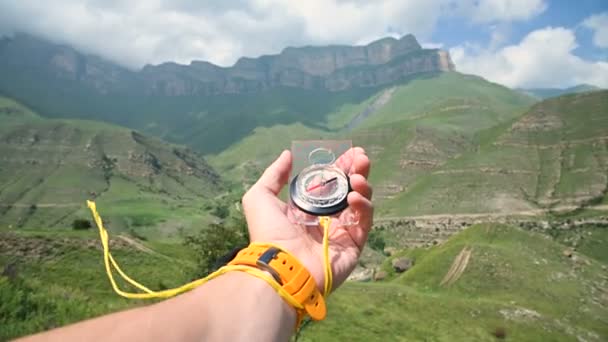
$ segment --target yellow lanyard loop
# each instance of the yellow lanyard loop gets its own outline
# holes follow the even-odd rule
[[[302,309],[302,305],[296,301],[293,297],[269,276],[262,271],[258,269],[246,266],[234,265],[223,267],[204,278],[196,280],[176,288],[159,291],[151,290],[128,276],[119,266],[110,252],[109,247],[109,236],[107,231],[104,227],[101,217],[97,211],[95,202],[91,201],[86,201],[98,228],[103,249],[103,255],[106,273],[114,291],[119,295],[127,298],[136,299],[169,298],[193,289],[220,275],[232,271],[240,271],[251,274],[265,280],[291,305],[297,309]],[[324,230],[323,246],[324,250],[325,295],[330,293],[332,286],[332,272],[329,257],[329,235],[330,217],[320,217],[319,221]],[[144,293],[136,293],[126,292],[120,289],[114,278],[112,271],[112,266],[124,280]]]

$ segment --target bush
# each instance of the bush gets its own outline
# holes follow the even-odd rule
[[[224,219],[228,217],[230,213],[229,207],[226,205],[218,205],[212,209],[211,214],[221,219]]]
[[[197,276],[203,276],[210,273],[230,259],[235,250],[245,247],[248,243],[247,225],[243,216],[236,218],[232,218],[222,223],[213,223],[207,228],[193,235],[186,236],[184,242],[185,245],[195,250],[198,260],[198,272]]]
[[[385,245],[385,241],[381,231],[382,229],[373,228],[370,232],[368,236],[368,242],[369,247],[373,249],[382,253],[384,252]]]
[[[72,223],[72,228],[75,230],[84,230],[92,228],[92,226],[91,221],[84,219],[75,219]]]

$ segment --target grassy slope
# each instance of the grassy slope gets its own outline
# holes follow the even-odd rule
[[[450,161],[432,174],[419,178],[412,189],[387,205],[390,212],[404,214],[445,213],[506,212],[573,205],[600,203],[606,196],[608,164],[608,151],[606,143],[606,133],[608,129],[608,121],[605,114],[608,110],[608,93],[604,91],[577,95],[570,95],[548,100],[536,105],[527,113],[511,125],[497,127],[490,130],[491,134],[483,133],[488,137],[477,150]]]
[[[0,98],[0,114],[3,124],[0,128],[0,153],[3,157],[0,162],[0,229],[29,227],[33,228],[66,227],[77,217],[89,218],[84,200],[95,198],[114,227],[141,229],[149,227],[144,235],[158,235],[160,230],[153,228],[154,224],[165,221],[164,234],[174,235],[178,227],[188,227],[207,216],[202,209],[206,200],[216,196],[221,190],[222,185],[212,169],[197,155],[183,147],[170,145],[159,140],[143,136],[124,128],[97,122],[73,120],[54,120],[42,119],[26,108],[7,98]]]
[[[128,89],[122,94],[111,93],[101,94],[86,87],[75,86],[74,82],[60,79],[52,75],[26,70],[14,70],[0,66],[4,76],[0,81],[0,90],[26,103],[46,117],[61,118],[77,118],[110,122],[156,136],[170,142],[187,145],[199,152],[206,154],[218,153],[251,133],[257,127],[268,127],[278,124],[292,124],[300,122],[312,126],[319,125],[327,120],[328,114],[338,112],[339,108],[363,101],[379,89],[373,88],[361,88],[335,93],[322,90],[308,90],[285,87],[268,89],[253,93],[206,96],[152,96],[141,93],[140,89],[132,85],[125,85]]]
[[[544,88],[522,89],[517,89],[524,93],[542,100],[545,99],[564,95],[569,94],[586,92],[597,91],[602,90],[602,89],[592,85],[584,84],[579,85],[563,89],[559,88]]]
[[[416,266],[403,275],[382,283],[348,284],[330,298],[330,313],[327,320],[305,330],[301,340],[492,340],[491,332],[502,326],[513,340],[571,340],[579,336],[589,340],[601,340],[608,337],[605,299],[598,297],[602,292],[605,232],[597,227],[589,230],[592,238],[579,245],[579,263],[562,256],[564,246],[546,237],[504,226],[487,225],[475,227],[430,250],[411,252],[417,256]],[[474,160],[482,165],[524,165],[526,161],[553,160],[551,153],[532,158],[514,147],[504,147],[504,153],[490,154],[494,138],[505,129],[529,100],[523,97],[514,97],[501,87],[454,73],[441,75],[438,79],[421,79],[399,86],[392,101],[361,127],[351,134],[340,132],[329,134],[324,129],[312,128],[303,123],[256,129],[252,135],[212,161],[228,170],[251,167],[251,174],[282,148],[287,148],[296,134],[306,138],[348,136],[367,148],[375,163],[373,181],[380,185],[384,182],[411,181],[429,169],[401,167],[401,161],[423,159],[439,163],[437,170],[462,168]],[[17,260],[20,278],[12,282],[0,276],[1,320],[0,340],[139,304],[115,297],[103,275],[100,251],[94,248],[96,241],[94,232],[76,232],[58,227],[53,233],[29,229],[18,231],[10,235],[25,238],[10,245],[25,246],[26,256],[19,255],[20,248],[1,249],[0,269]],[[147,226],[167,215],[195,217],[200,209],[179,198],[193,195],[179,192],[168,201],[163,193],[143,189],[124,177],[113,177],[110,188],[100,197],[102,214],[112,221],[127,220],[130,226]],[[128,246],[118,246],[116,256],[130,273],[155,288],[176,285],[187,281],[192,267],[189,252],[176,245],[157,242],[143,242],[171,258],[140,252]],[[473,248],[472,258],[466,271],[455,284],[447,288],[438,285],[456,255],[465,245]],[[370,102],[369,96],[338,106],[329,114],[325,129],[336,130]],[[603,119],[589,109],[581,121],[576,117],[566,123],[576,128],[563,133],[569,138],[603,131],[602,126],[588,128],[590,120],[601,123]],[[424,105],[409,109],[408,104],[433,89],[438,88],[464,88],[452,97],[445,97],[445,91],[435,93],[436,98],[425,98]],[[574,149],[571,170],[581,169],[590,163],[588,148]],[[436,174],[421,180],[408,194],[423,199]],[[70,189],[82,171],[74,169],[71,177],[56,177],[57,189]],[[513,314],[520,307],[540,313],[538,318],[522,317],[507,320],[500,311]],[[469,187],[443,203],[466,203],[466,192],[476,188]],[[170,191],[181,188],[169,179],[160,179],[155,184]],[[538,143],[555,143],[550,133],[533,135]],[[448,187],[465,180],[451,174],[441,186]],[[408,203],[398,196],[393,209],[406,212]],[[474,148],[481,143],[479,152],[451,160],[457,155]],[[473,174],[469,182],[489,182],[494,180]],[[484,203],[485,199],[472,191],[473,203]],[[493,109],[484,109],[484,103],[494,99],[501,104],[489,103]],[[569,244],[568,236],[560,236],[558,241]],[[564,193],[573,186],[563,180]],[[248,158],[257,162],[250,165],[240,162]],[[511,184],[498,177],[495,184]],[[124,147],[118,139],[117,149]]]
[[[419,254],[414,267],[390,282],[348,284],[332,296],[329,302],[329,317],[327,321],[312,326],[303,333],[303,340],[401,340],[474,341],[493,340],[491,333],[500,327],[505,329],[508,339],[521,341],[556,340],[572,340],[579,336],[591,340],[601,340],[608,336],[607,321],[608,309],[602,295],[602,267],[605,263],[579,253],[577,262],[562,255],[565,247],[544,235],[532,233],[507,226],[486,224],[475,226],[455,236],[446,243]],[[452,286],[444,287],[439,285],[455,257],[466,246],[472,249],[471,259],[461,277]],[[521,315],[506,319],[519,309],[533,310],[539,317]]]
[[[447,160],[475,147],[478,143],[477,134],[494,126],[517,117],[532,103],[531,99],[501,86],[490,83],[478,77],[451,72],[447,73],[422,75],[395,86],[391,99],[352,131],[339,130],[340,125],[344,126],[382,94],[383,90],[361,101],[337,107],[335,111],[327,115],[328,119],[321,122],[325,128],[317,128],[301,123],[257,128],[243,140],[231,146],[221,153],[210,158],[211,163],[219,170],[224,171],[229,178],[237,182],[250,181],[283,149],[289,148],[292,140],[311,139],[352,139],[354,144],[366,147],[374,164],[371,181],[375,184],[377,200],[389,199],[405,189],[417,177],[442,164]]]
[[[105,274],[98,237],[95,231],[77,232],[69,230],[57,230],[52,232],[46,231],[20,231],[12,233],[0,232],[0,236],[5,243],[0,255],[0,268],[4,269],[8,264],[16,264],[17,277],[13,280],[0,275],[0,340],[6,339],[67,324],[98,315],[148,303],[148,301],[137,301],[124,299],[113,292]],[[177,286],[191,279],[195,266],[190,261],[193,257],[187,249],[157,242],[146,244],[157,250],[162,250],[163,255],[145,253],[125,244],[112,244],[112,252],[118,262],[129,275],[153,289],[159,289]],[[119,281],[120,287],[132,290],[129,286]]]
[[[493,341],[492,331],[503,327],[509,339],[521,341],[556,340],[574,340],[578,336],[590,341],[598,341],[607,338],[607,304],[602,296],[604,262],[588,256],[582,248],[575,261],[561,254],[566,247],[548,236],[520,230],[509,226],[488,224],[475,226],[455,236],[444,244],[416,253],[416,263],[412,270],[384,282],[364,283],[348,283],[330,298],[328,320],[306,327],[301,336],[302,341],[348,340],[360,341],[384,340]],[[20,279],[12,281],[0,276],[1,324],[10,328],[0,330],[0,339],[9,338],[144,303],[122,299],[113,294],[104,274],[100,251],[93,232],[67,232],[61,236],[43,231],[11,234],[13,248],[3,249],[0,255],[0,267],[17,260]],[[114,245],[115,255],[126,271],[153,288],[174,286],[188,280],[193,268],[188,250],[164,244],[142,242],[150,247],[163,251],[164,257],[141,252],[123,244]],[[455,257],[465,245],[472,249],[471,260],[459,280],[447,288],[439,285]],[[25,237],[30,249],[26,258],[18,255]],[[524,309],[539,315],[526,316]],[[592,234],[598,233],[591,227]]]

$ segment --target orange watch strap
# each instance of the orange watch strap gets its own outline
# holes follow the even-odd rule
[[[306,268],[295,257],[279,248],[268,244],[256,244],[254,243],[239,252],[229,265],[245,265],[259,268],[268,271],[297,302],[301,303],[305,311],[314,320],[321,320],[325,318],[326,314],[326,308],[325,301],[321,293],[317,288],[315,280]]]

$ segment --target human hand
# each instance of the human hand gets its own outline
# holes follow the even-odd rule
[[[277,196],[288,181],[292,165],[292,154],[288,151],[284,151],[274,163],[269,166],[260,178],[243,197],[243,206],[248,226],[251,242],[264,242],[277,244],[300,260],[313,276],[320,291],[323,292],[325,278],[323,258],[323,227],[311,227],[294,224],[288,218],[287,214],[289,206],[278,198]],[[363,149],[358,147],[339,158],[337,163],[352,164],[354,173],[349,176],[352,189],[347,198],[350,209],[358,214],[358,223],[347,227],[332,227],[329,233],[329,249],[334,289],[342,284],[355,267],[372,225],[373,211],[371,200],[372,190],[366,179],[370,169],[370,162]]]

